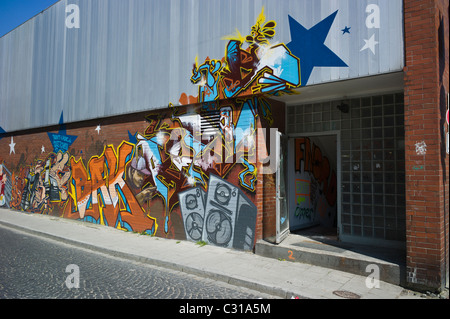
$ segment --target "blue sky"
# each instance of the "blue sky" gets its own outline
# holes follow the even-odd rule
[[[34,16],[52,5],[59,0],[0,0],[0,38],[20,25]]]

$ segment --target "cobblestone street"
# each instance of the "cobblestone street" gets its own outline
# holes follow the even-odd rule
[[[119,259],[19,232],[0,227],[0,299],[24,299],[140,299],[144,298],[151,299],[241,299],[272,298],[271,296],[188,274],[160,268],[141,263]],[[66,284],[66,279],[73,274],[66,271],[66,267],[73,264],[79,266],[79,288],[69,289]]]

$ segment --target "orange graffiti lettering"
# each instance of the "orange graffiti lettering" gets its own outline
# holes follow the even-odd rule
[[[116,153],[113,146],[107,146],[101,156],[96,156],[91,158],[88,164],[88,171],[84,166],[82,160],[76,161],[71,158],[72,176],[70,192],[70,200],[64,212],[64,216],[68,218],[84,219],[121,229],[147,233],[153,235],[157,227],[155,219],[145,214],[141,206],[124,180],[125,168],[128,158],[131,158],[134,145],[124,142],[118,147],[118,152]]]

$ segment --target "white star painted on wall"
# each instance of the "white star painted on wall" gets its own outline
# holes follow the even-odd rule
[[[100,134],[101,128],[101,127],[99,124],[96,129],[94,130],[96,130],[98,134]]]
[[[366,50],[366,49],[370,49],[374,55],[375,53],[375,46],[380,43],[375,40],[375,35],[371,35],[373,36],[368,40],[364,39],[365,43],[364,47],[360,50],[360,52]]]
[[[15,155],[15,147],[16,143],[14,143],[13,138],[12,136],[11,138],[11,143],[9,144],[10,150],[10,156],[13,152]]]

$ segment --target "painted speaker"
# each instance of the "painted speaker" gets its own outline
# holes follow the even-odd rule
[[[187,240],[195,242],[200,241],[202,238],[204,223],[204,216],[205,214],[204,205],[206,194],[207,193],[200,188],[193,188],[179,194],[179,201]]]
[[[254,232],[256,221],[256,207],[238,187],[226,181],[215,175],[211,174],[206,197],[204,224],[202,238],[207,243],[227,248],[233,248],[247,250],[252,249],[254,240]]]

